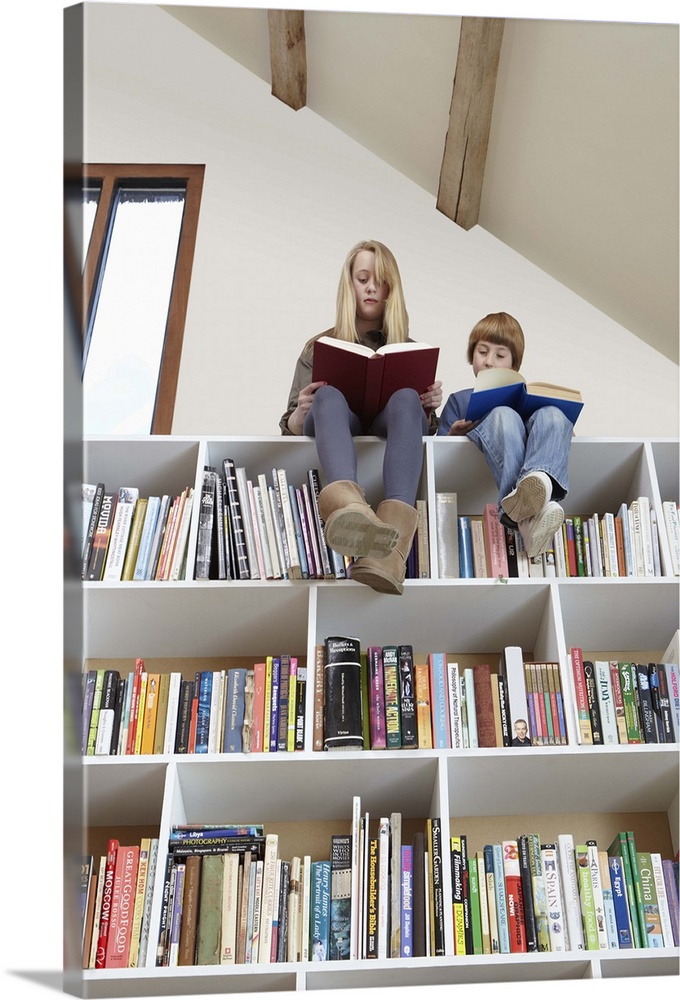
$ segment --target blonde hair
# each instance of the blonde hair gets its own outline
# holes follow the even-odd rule
[[[363,251],[373,252],[375,259],[375,274],[378,282],[387,284],[389,291],[385,306],[382,328],[387,343],[396,343],[405,342],[408,338],[409,323],[398,266],[395,257],[385,245],[377,241],[370,240],[357,243],[348,253],[343,266],[337,294],[335,336],[339,339],[355,342],[359,340],[356,328],[356,298],[352,278],[353,265],[358,254]]]
[[[480,341],[484,341],[509,348],[512,358],[512,368],[518,372],[522,362],[525,345],[524,334],[518,321],[508,313],[500,312],[489,314],[474,325],[469,337],[467,351],[467,357],[468,363],[472,364],[475,346]]]

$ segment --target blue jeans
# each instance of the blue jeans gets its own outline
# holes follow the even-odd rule
[[[500,521],[510,527],[516,525],[502,510],[500,501],[516,487],[518,481],[530,472],[543,471],[549,475],[553,483],[552,499],[561,501],[568,493],[568,458],[574,426],[556,406],[542,407],[533,413],[525,423],[514,409],[500,406],[493,409],[467,435],[484,454],[498,489]]]
[[[400,389],[393,394],[383,410],[376,417],[368,433],[386,439],[383,467],[384,498],[400,500],[414,506],[422,468],[423,454],[422,437],[428,433],[428,423],[418,393],[412,389]],[[353,438],[364,433],[358,418],[349,408],[343,394],[329,385],[318,388],[304,422],[303,433],[316,439],[317,452],[328,483],[341,480],[357,481],[357,458]]]

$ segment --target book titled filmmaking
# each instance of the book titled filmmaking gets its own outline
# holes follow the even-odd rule
[[[382,411],[393,393],[402,388],[411,388],[422,394],[435,380],[439,349],[423,343],[408,342],[384,345],[376,351],[361,344],[339,340],[335,337],[321,336],[314,342],[312,381],[323,381],[342,391],[350,408],[360,419],[364,430],[368,429],[378,413]]]
[[[546,382],[527,382],[522,374],[511,369],[493,368],[479,371],[468,406],[465,420],[479,420],[497,406],[509,406],[516,410],[525,421],[536,410],[549,405],[558,407],[572,423],[575,423],[583,407],[582,395],[578,390]]]

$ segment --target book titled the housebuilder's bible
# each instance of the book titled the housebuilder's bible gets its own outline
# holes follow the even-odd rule
[[[546,382],[527,382],[522,374],[514,370],[499,368],[490,368],[479,371],[468,406],[465,420],[479,420],[497,406],[508,406],[514,408],[525,420],[538,409],[549,405],[558,407],[572,423],[575,423],[583,407],[582,395],[578,390]]]
[[[421,395],[435,380],[439,349],[423,343],[408,342],[385,345],[376,351],[361,344],[344,341],[328,336],[322,336],[314,342],[312,381],[324,381],[338,389],[343,393],[351,410],[360,418],[364,431],[368,430],[376,416],[384,407],[394,392],[403,388],[413,388]]]

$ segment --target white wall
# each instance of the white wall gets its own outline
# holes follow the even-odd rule
[[[306,338],[332,325],[337,281],[346,251],[360,238],[376,238],[389,245],[399,261],[414,338],[441,346],[440,376],[448,393],[471,383],[464,347],[472,324],[487,312],[505,309],[520,319],[527,337],[524,375],[580,387],[586,403],[577,428],[580,435],[678,435],[678,367],[480,228],[466,234],[437,211],[432,196],[307,109],[295,113],[272,97],[266,84],[156,6],[85,3],[85,159],[94,162],[199,162],[207,164],[173,431],[179,434],[277,434],[296,358]]]

